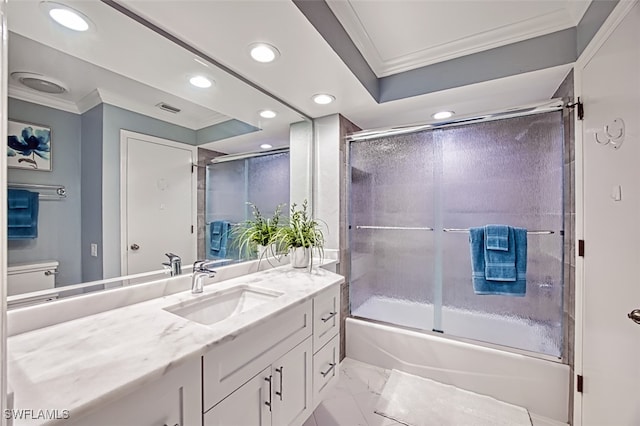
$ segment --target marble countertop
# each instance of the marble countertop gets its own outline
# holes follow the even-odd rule
[[[323,269],[299,270],[284,266],[205,286],[204,293],[194,295],[187,291],[100,313],[13,336],[8,339],[8,366],[9,382],[14,394],[14,408],[37,410],[69,410],[71,418],[78,418],[122,397],[161,377],[173,368],[187,361],[196,359],[216,346],[232,339],[263,321],[275,316],[285,310],[308,300],[326,288],[344,281],[343,277]],[[190,321],[164,310],[177,304],[204,297],[238,285],[244,285],[282,292],[283,295],[250,310],[209,326]],[[23,424],[15,420],[14,425]]]

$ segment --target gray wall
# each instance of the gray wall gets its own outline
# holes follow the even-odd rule
[[[120,130],[122,129],[185,143],[196,146],[196,131],[110,105],[104,104],[103,110],[102,171],[102,229],[103,243],[101,248],[103,253],[103,275],[105,279],[121,275],[120,255]]]
[[[67,187],[67,198],[60,201],[40,201],[38,238],[33,240],[8,241],[8,264],[50,260],[56,260],[60,263],[59,274],[56,278],[56,285],[72,284],[81,282],[81,222],[81,153],[80,149],[81,131],[81,116],[75,114],[15,99],[8,98],[8,115],[10,119],[48,126],[52,128],[52,172],[8,169],[8,182],[15,183],[58,184]]]
[[[82,166],[82,183],[81,187],[82,197],[82,282],[100,280],[103,276],[102,223],[102,159],[103,105],[101,104],[82,114],[82,148],[81,152]],[[90,246],[93,242],[98,245],[98,256],[93,258],[90,254]]]

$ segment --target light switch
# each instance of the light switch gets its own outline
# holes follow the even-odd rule
[[[615,201],[621,201],[621,186],[619,185],[614,185],[612,188],[611,194],[611,198]]]
[[[95,243],[91,243],[90,248],[92,258],[93,257],[97,257],[98,255],[98,245]]]

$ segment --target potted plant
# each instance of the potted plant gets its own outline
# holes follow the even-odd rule
[[[302,203],[302,207],[299,211],[295,202],[291,207],[288,225],[278,228],[276,232],[275,242],[284,249],[290,251],[291,259],[291,263],[294,268],[312,267],[313,249],[317,250],[320,257],[323,257],[324,236],[319,224],[315,219],[311,218],[307,210],[309,205],[306,200]]]
[[[255,204],[248,202],[252,209],[253,219],[247,220],[234,229],[234,242],[238,245],[240,255],[244,254],[250,258],[257,250],[257,254],[260,259],[269,252],[274,256],[276,255],[275,239],[277,231],[280,226],[282,205],[277,206],[273,215],[271,218],[265,218]]]

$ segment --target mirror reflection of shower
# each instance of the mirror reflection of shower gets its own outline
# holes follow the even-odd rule
[[[283,149],[270,152],[236,156],[217,157],[212,164],[207,166],[205,206],[205,253],[207,258],[219,261],[221,265],[252,259],[257,255],[253,253],[240,252],[238,243],[233,240],[233,229],[252,217],[251,203],[256,206],[265,217],[272,216],[277,205],[284,205],[283,214],[287,213],[290,194],[289,150]]]

